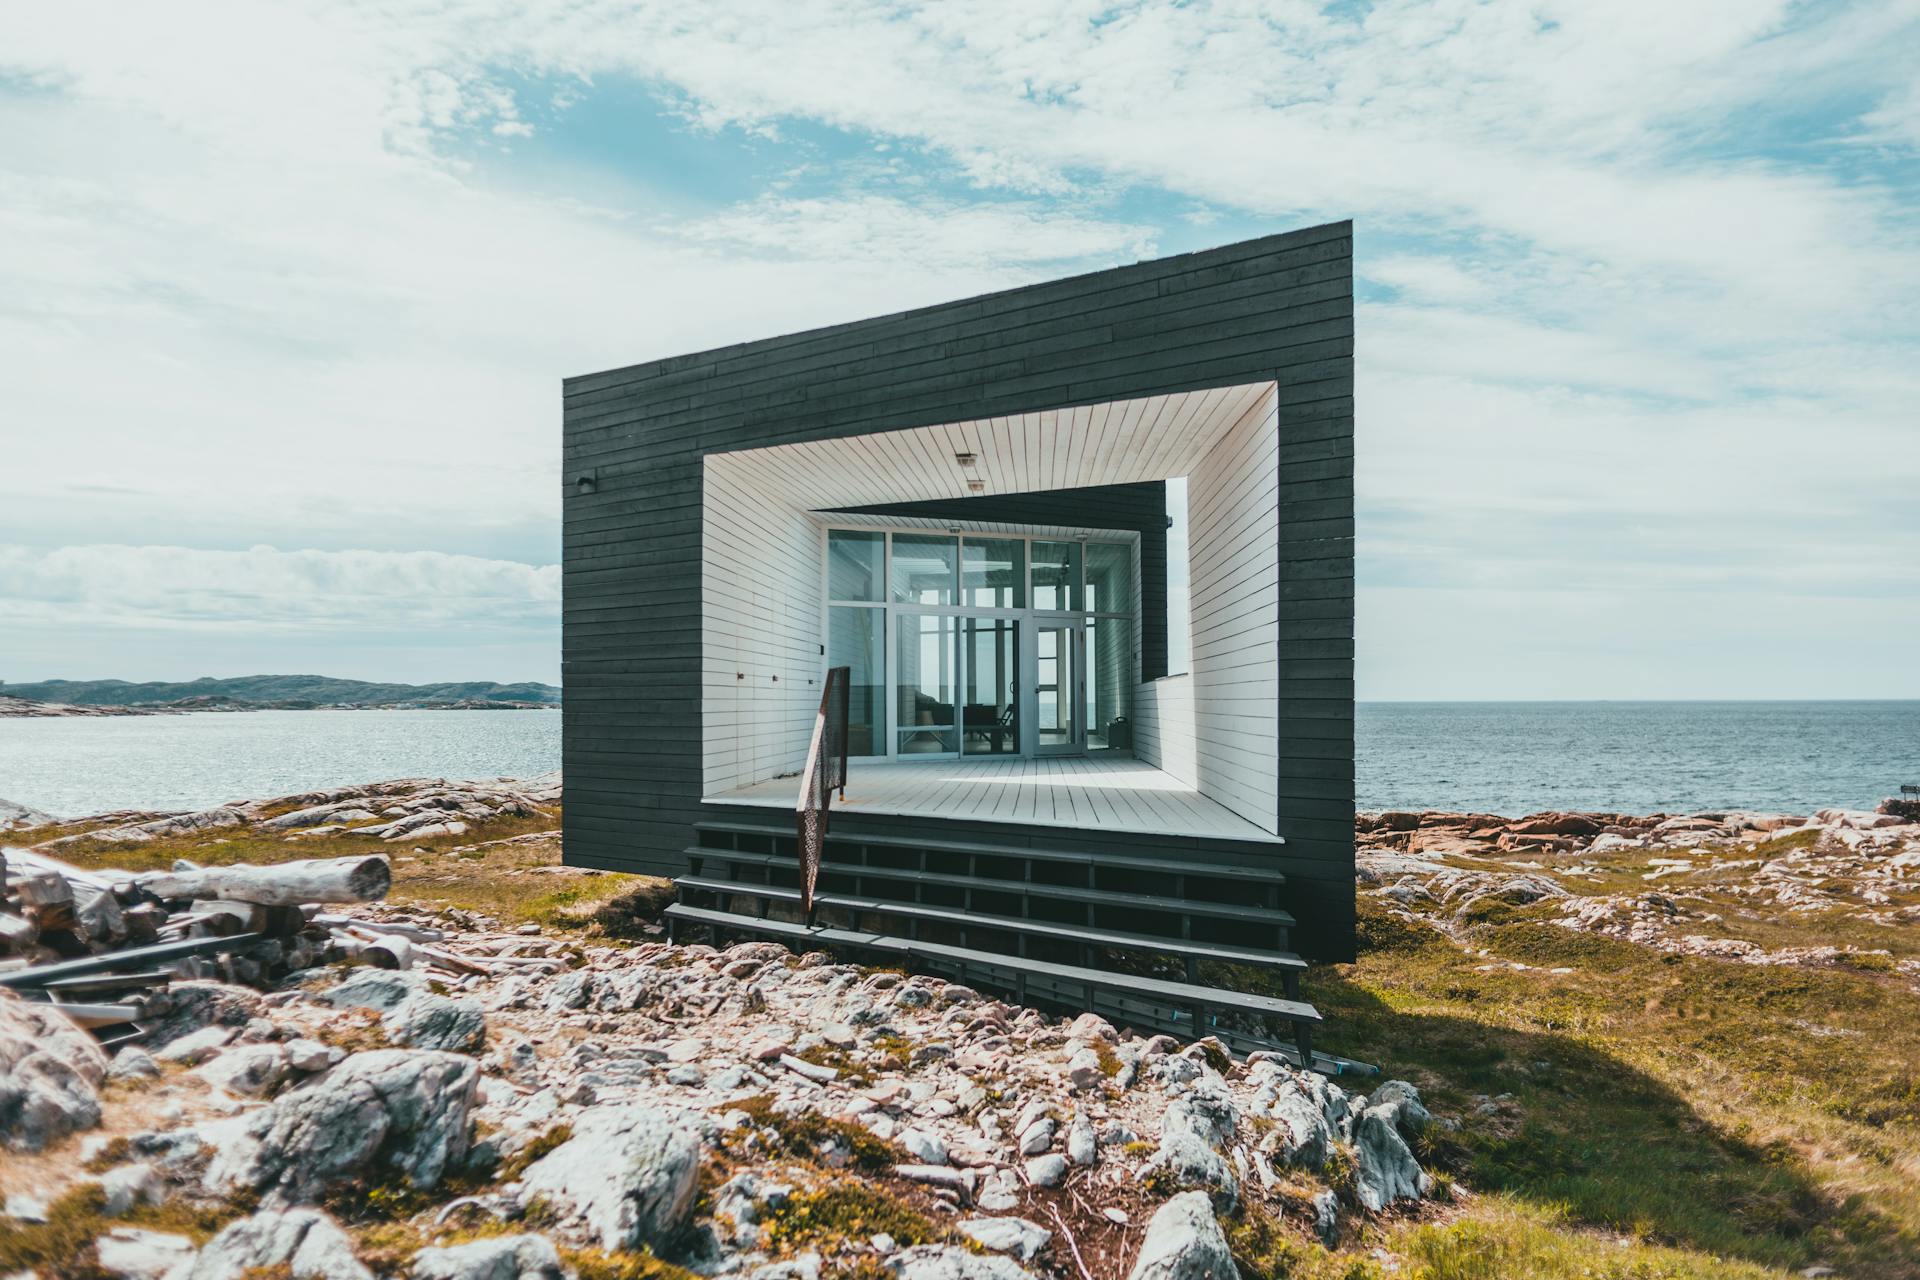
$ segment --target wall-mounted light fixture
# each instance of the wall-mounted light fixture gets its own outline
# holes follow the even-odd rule
[[[598,482],[598,473],[597,468],[591,468],[578,474],[575,479],[576,491],[581,494],[590,493],[596,491]]]

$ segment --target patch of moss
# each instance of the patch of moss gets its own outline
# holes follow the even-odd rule
[[[888,1234],[905,1247],[943,1240],[946,1232],[914,1209],[860,1182],[848,1180],[833,1183],[817,1190],[796,1192],[779,1206],[768,1206],[763,1218],[769,1244],[781,1252],[793,1252],[805,1247],[851,1241],[862,1243],[879,1233]]]
[[[831,1118],[810,1110],[782,1113],[774,1110],[775,1097],[763,1094],[730,1104],[729,1108],[743,1111],[757,1128],[770,1129],[778,1136],[788,1152],[798,1158],[818,1163],[822,1147],[832,1144],[847,1150],[853,1166],[865,1172],[878,1173],[888,1171],[897,1161],[900,1153],[889,1143],[881,1140],[858,1124]]]
[[[1289,1232],[1278,1218],[1249,1203],[1243,1207],[1238,1218],[1223,1223],[1231,1254],[1243,1280],[1381,1280],[1385,1274],[1372,1259],[1344,1257],[1329,1251],[1316,1241],[1308,1241]]]
[[[563,1248],[559,1250],[563,1264],[581,1280],[700,1280],[695,1273],[660,1259],[649,1253],[608,1252],[593,1247]]]
[[[116,1136],[108,1141],[98,1152],[85,1163],[84,1168],[89,1173],[99,1174],[129,1161],[134,1154],[130,1140],[125,1136]]]
[[[1106,1078],[1111,1079],[1117,1076],[1123,1067],[1122,1061],[1111,1045],[1105,1039],[1095,1038],[1092,1047],[1098,1060],[1102,1075]]]
[[[93,1242],[113,1225],[125,1225],[185,1236],[200,1245],[229,1222],[249,1211],[252,1206],[234,1202],[213,1203],[182,1199],[158,1206],[138,1206],[117,1220],[104,1216],[105,1194],[98,1184],[88,1183],[64,1194],[47,1207],[45,1222],[34,1224],[10,1223],[0,1234],[0,1276],[24,1272],[68,1280],[107,1280],[110,1274],[99,1267]]]

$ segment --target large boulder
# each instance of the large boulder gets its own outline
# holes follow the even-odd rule
[[[1390,1101],[1381,1105],[1368,1107],[1358,1118],[1354,1126],[1355,1194],[1364,1208],[1377,1212],[1398,1200],[1419,1198],[1428,1192],[1432,1180],[1418,1165],[1400,1132],[1401,1103]]]
[[[205,980],[174,981],[155,994],[153,1014],[148,1020],[149,1034],[143,1042],[147,1049],[156,1053],[176,1040],[209,1027],[242,1028],[265,1011],[261,993],[247,987]]]
[[[483,1045],[487,1029],[484,1012],[479,1002],[471,998],[452,998],[429,993],[416,995],[389,1010],[382,1019],[382,1028],[393,1043],[420,1048],[472,1053]]]
[[[218,1133],[205,1181],[214,1192],[262,1192],[271,1206],[295,1204],[311,1199],[331,1183],[347,1178],[396,1176],[416,1187],[430,1190],[467,1152],[479,1072],[472,1058],[436,1051],[379,1050],[352,1055],[336,1067]]]
[[[355,1258],[350,1238],[324,1211],[303,1208],[283,1211],[264,1210],[231,1223],[210,1240],[178,1280],[223,1280],[280,1267],[294,1280],[373,1280],[372,1272]]]
[[[418,971],[362,968],[332,987],[320,993],[322,999],[337,1008],[367,1008],[385,1013],[419,996],[428,994],[428,977]]]
[[[1158,1209],[1150,1221],[1136,1261],[1127,1280],[1240,1280],[1227,1240],[1218,1222],[1207,1194],[1193,1190],[1171,1198]]]
[[[1162,1115],[1160,1147],[1149,1162],[1149,1170],[1171,1179],[1177,1186],[1206,1188],[1222,1212],[1231,1212],[1239,1202],[1239,1182],[1233,1166],[1220,1151],[1223,1144],[1234,1134],[1238,1121],[1238,1112],[1223,1082],[1214,1077],[1197,1081],[1189,1094],[1176,1098]]]
[[[590,1109],[573,1124],[573,1137],[529,1167],[522,1178],[524,1200],[543,1199],[566,1220],[577,1220],[604,1250],[618,1250],[666,1246],[687,1227],[696,1193],[702,1139],[694,1118],[619,1107]]]
[[[23,1153],[37,1152],[64,1135],[97,1125],[102,1117],[98,1090],[108,1071],[108,1058],[93,1039],[62,1014],[0,990],[0,1147]]]
[[[479,1240],[450,1247],[421,1249],[415,1256],[410,1273],[411,1280],[560,1280],[567,1274],[553,1244],[541,1235],[523,1234]]]

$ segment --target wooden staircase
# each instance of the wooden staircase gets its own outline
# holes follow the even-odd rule
[[[1312,1050],[1312,1035],[1321,1015],[1299,997],[1304,962],[1288,948],[1293,919],[1282,907],[1285,879],[1276,871],[1183,858],[1149,858],[839,832],[826,838],[810,922],[803,913],[793,827],[742,821],[698,822],[675,904],[665,912],[674,933],[702,929],[717,940],[732,935],[771,937],[799,947],[859,954],[1007,993],[1022,1002],[1097,1012],[1119,1023],[1193,1039],[1212,1033],[1237,1049],[1280,1049],[1304,1064],[1335,1072],[1343,1065]],[[1234,989],[1231,967],[1278,974],[1285,997]]]

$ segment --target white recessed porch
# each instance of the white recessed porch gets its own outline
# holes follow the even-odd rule
[[[836,795],[832,808],[838,812],[1059,826],[1182,837],[1224,838],[1279,844],[1283,841],[1150,763],[1127,757],[1060,756],[1017,759],[851,762],[844,800]],[[797,775],[766,780],[704,797],[706,803],[793,811],[800,781]]]

